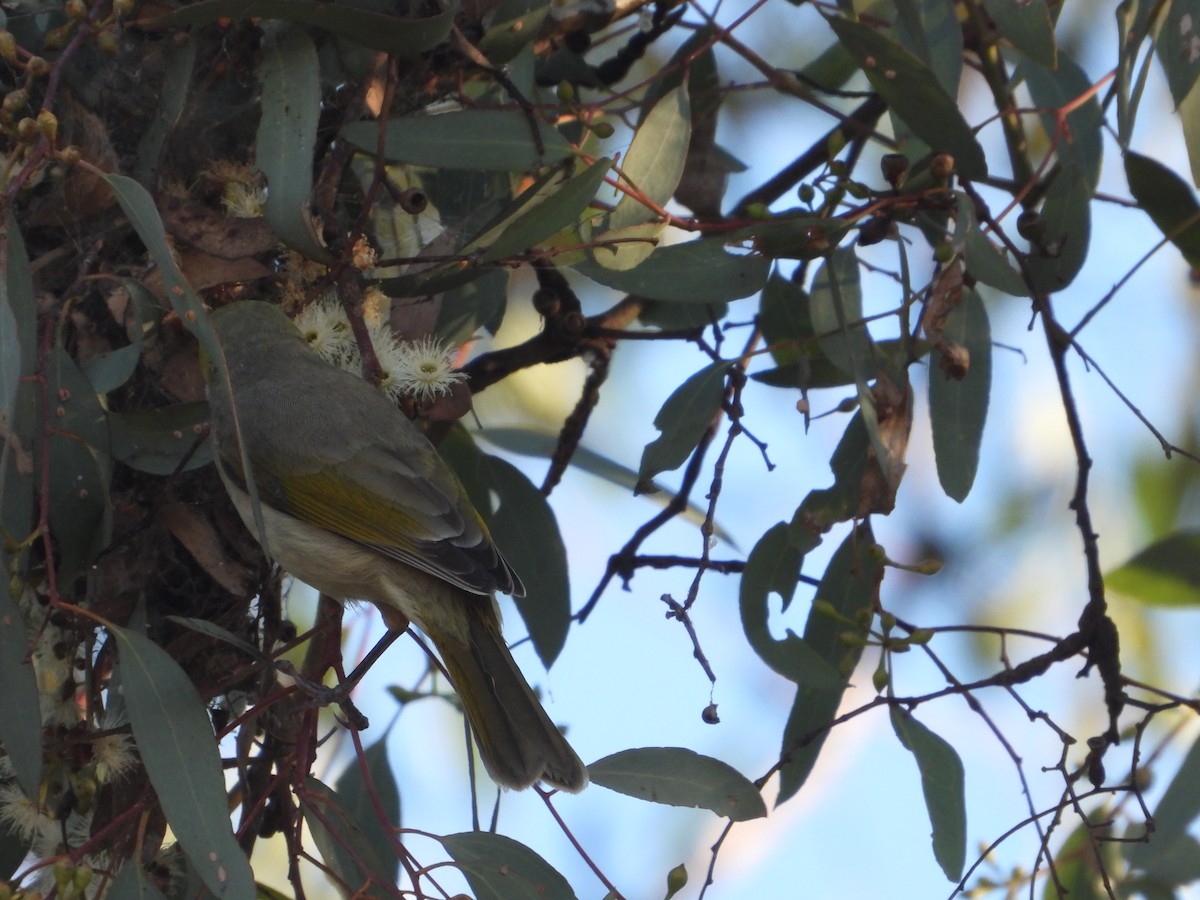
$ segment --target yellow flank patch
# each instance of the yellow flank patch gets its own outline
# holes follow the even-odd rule
[[[404,510],[358,484],[323,473],[279,478],[279,485],[286,503],[286,511],[297,518],[360,543],[381,548],[392,548],[408,554],[415,554],[420,543],[430,540],[431,536],[422,523]]]

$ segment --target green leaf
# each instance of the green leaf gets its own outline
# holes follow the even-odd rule
[[[973,200],[965,194],[959,193],[956,198],[954,245],[956,250],[962,253],[966,270],[979,282],[1014,296],[1027,296],[1029,291],[1021,275],[1008,261],[1005,255],[985,236],[976,219]]]
[[[545,497],[520,470],[498,457],[483,455],[483,464],[492,489],[498,497],[498,507],[489,523],[494,539],[525,584],[526,596],[514,598],[539,657],[547,668],[551,667],[564,646],[571,616],[570,591],[565,547],[554,514]]]
[[[594,198],[599,187],[612,164],[612,159],[602,158],[561,185],[552,184],[526,209],[497,237],[480,261],[486,262],[523,252],[554,236],[564,229],[575,224]]]
[[[239,649],[252,659],[269,668],[273,665],[271,658],[260,649],[242,638],[235,635],[223,627],[209,620],[177,615],[166,615],[165,620],[173,622],[205,636],[219,640]]]
[[[765,804],[759,792],[750,781],[726,763],[684,748],[652,747],[625,750],[603,758],[587,767],[592,783],[626,795],[653,802],[675,806],[708,809],[733,821],[745,821],[766,816]]]
[[[721,361],[710,365],[691,376],[670,395],[654,420],[654,425],[662,434],[644,448],[638,474],[638,491],[647,491],[651,480],[660,473],[678,468],[695,449],[720,407],[725,387],[725,378],[731,363]]]
[[[310,210],[314,150],[321,107],[321,91],[319,65],[315,46],[306,32],[299,27],[287,27],[269,33],[257,73],[261,84],[261,116],[257,132],[255,160],[257,166],[267,177],[268,189],[263,216],[277,236],[291,248],[313,259],[327,261],[332,258],[314,232]]]
[[[55,429],[49,437],[49,519],[57,550],[58,576],[61,583],[69,583],[108,543],[111,536],[109,433],[103,409],[89,381],[63,348],[55,347],[51,350],[48,371],[50,396],[59,400],[53,410]]]
[[[197,444],[198,439],[203,436],[202,426],[207,422],[209,413],[207,402],[195,401],[148,411],[107,414],[111,433],[113,458],[134,469],[154,475],[170,475],[177,471],[191,471],[212,462],[212,441],[207,440]],[[184,464],[184,457],[191,454]]]
[[[18,324],[6,291],[4,296],[0,296],[0,421],[10,422],[13,418],[12,412],[15,402],[22,369],[22,356],[19,338]]]
[[[493,336],[498,330],[507,308],[508,272],[500,268],[493,268],[485,272],[478,278],[467,284],[459,285],[444,293],[439,311],[435,334],[442,340],[452,345],[460,345],[474,338],[481,327]]]
[[[557,433],[518,428],[498,427],[476,432],[476,436],[507,451],[547,459],[553,458],[558,449],[559,437]],[[570,465],[596,477],[633,492],[637,489],[638,477],[634,470],[585,447],[577,445],[572,455]],[[707,509],[694,502],[689,502],[683,515],[685,521],[698,525],[705,521]],[[648,496],[652,501],[664,506],[676,495],[672,492],[652,482]],[[737,544],[732,535],[722,528],[719,523],[714,523],[714,536],[736,548]]]
[[[163,146],[183,113],[194,72],[198,41],[186,41],[181,45],[173,45],[170,53],[164,54],[162,81],[158,93],[159,102],[155,114],[138,141],[134,174],[141,184],[153,188],[157,180]]]
[[[623,193],[609,219],[608,228],[614,230],[641,224],[659,218],[659,213],[645,205],[640,198],[646,198],[661,208],[671,199],[683,173],[691,131],[690,105],[685,87],[679,86],[658,100],[637,129],[629,148],[622,160],[621,173],[623,185],[637,191],[638,197]]]
[[[318,28],[349,39],[370,49],[397,54],[414,54],[430,50],[442,43],[449,34],[456,8],[451,4],[439,15],[421,18],[390,16],[356,8],[352,4],[323,2],[319,0],[207,0],[183,7],[165,15],[139,20],[137,24],[149,27],[203,25],[225,18],[239,19],[256,18],[277,19]]]
[[[864,523],[850,533],[834,554],[818,587],[805,629],[804,641],[843,676],[843,690],[835,690],[804,684],[798,685],[795,699],[784,730],[781,753],[780,784],[777,806],[796,794],[811,774],[850,677],[862,653],[862,645],[842,641],[842,634],[847,631],[865,633],[866,625],[859,628],[848,624],[870,616],[883,575],[882,561],[872,551],[874,539],[870,524]],[[836,618],[818,608],[817,600],[832,605]]]
[[[390,729],[370,747],[364,748],[362,760],[352,759],[335,784],[334,791],[339,798],[347,816],[358,825],[375,856],[382,861],[392,861],[390,869],[385,868],[383,873],[392,875],[393,883],[399,876],[400,861],[396,853],[393,830],[400,827],[400,797],[397,783],[388,758],[387,740]],[[371,796],[372,790],[379,801],[387,820],[382,822]],[[362,767],[364,763],[370,775],[370,784],[363,775]]]
[[[1069,113],[1065,120],[1068,131],[1056,134],[1058,127],[1054,112],[1076,102],[1080,96],[1092,89],[1092,81],[1078,65],[1065,54],[1060,54],[1056,69],[1051,70],[1027,60],[1018,65],[1017,77],[1025,80],[1035,105],[1044,110],[1040,117],[1048,137],[1057,140],[1056,153],[1064,165],[1074,165],[1082,174],[1090,192],[1094,192],[1098,182],[1103,152],[1103,114],[1094,95]]]
[[[1171,607],[1194,607],[1200,605],[1200,532],[1179,532],[1163,539],[1142,550],[1122,565],[1104,576],[1107,588],[1148,605]]]
[[[943,366],[947,359],[940,349],[933,349],[929,371],[929,405],[934,448],[939,480],[946,494],[961,504],[971,490],[978,467],[979,454],[988,407],[991,384],[991,335],[986,309],[976,291],[964,288],[959,304],[947,315],[942,332],[943,339],[966,350],[969,367],[963,378],[954,378]]]
[[[818,270],[814,278],[809,299],[809,311],[821,350],[829,360],[858,381],[864,381],[875,374],[875,349],[863,318],[862,299],[857,258],[852,247],[834,251]]]
[[[573,900],[576,896],[566,879],[535,852],[511,838],[496,833],[476,831],[444,836],[437,838],[453,859],[467,881],[477,900]]]
[[[1036,248],[1025,261],[1035,290],[1044,293],[1056,293],[1067,287],[1079,273],[1085,261],[1090,244],[1090,205],[1093,192],[1079,166],[1064,164],[1049,187],[1041,210],[1046,226],[1041,248]]]
[[[594,234],[588,248],[592,259],[598,266],[616,271],[625,271],[639,266],[655,253],[667,226],[666,221],[653,221],[617,228],[611,228]]]
[[[130,900],[166,900],[165,895],[148,879],[144,870],[136,859],[126,860],[109,886],[108,891],[108,896]]]
[[[1196,739],[1153,812],[1154,830],[1147,843],[1125,843],[1125,856],[1131,866],[1158,878],[1170,869],[1181,874],[1190,874],[1191,880],[1200,876],[1197,863],[1196,842],[1187,832],[1200,814],[1200,739]],[[1186,878],[1175,883],[1185,883]],[[1190,860],[1190,872],[1187,867]]]
[[[1051,70],[1057,67],[1057,48],[1054,35],[1054,24],[1051,18],[1048,4],[1043,2],[1020,3],[1009,0],[983,0],[984,7],[1000,34],[1014,46],[1037,64]]]
[[[681,303],[718,303],[747,297],[760,291],[766,283],[770,267],[769,261],[755,254],[735,255],[727,252],[721,239],[700,239],[657,248],[647,259],[629,270],[614,270],[588,259],[573,266],[576,271],[605,286],[647,299]],[[596,253],[596,259],[603,257],[603,250]]]
[[[310,775],[305,780],[303,793],[299,797],[303,815],[323,860],[354,897],[388,900],[395,897],[394,874],[397,860],[389,842],[389,852],[384,858],[377,855],[374,844],[362,831],[339,794]]]
[[[39,797],[43,759],[42,748],[42,720],[36,675],[27,653],[35,636],[25,632],[24,618],[10,593],[9,560],[6,554],[0,554],[0,562],[6,575],[0,582],[0,683],[5,687],[0,693],[0,740],[15,773],[18,784],[28,798]]]
[[[970,179],[976,180],[987,177],[986,157],[970,127],[964,119],[957,103],[940,85],[934,73],[914,55],[866,24],[830,15],[827,20],[842,43],[851,51],[874,88],[887,102],[890,109],[923,141],[936,152],[948,152],[955,158],[957,172]]]
[[[814,689],[842,690],[845,685],[845,677],[812,646],[788,629],[783,640],[775,640],[769,628],[769,600],[772,593],[781,597],[784,611],[790,604],[797,586],[804,554],[790,542],[786,523],[778,523],[767,531],[758,542],[747,560],[740,584],[739,605],[743,629],[751,646],[771,669],[799,685]]]
[[[220,897],[253,897],[254,884],[249,862],[234,838],[226,797],[224,779],[215,737],[204,703],[178,664],[160,647],[139,633],[115,626],[109,628],[118,645],[118,666],[125,703],[137,747],[167,820],[180,845],[206,886]]]
[[[1193,0],[1179,0],[1168,5],[1164,20],[1157,37],[1156,48],[1159,61],[1165,73],[1172,97],[1177,106],[1181,106],[1196,84],[1200,69],[1200,55],[1196,52],[1200,43],[1200,4]]]
[[[1200,206],[1190,186],[1169,168],[1155,160],[1130,151],[1125,155],[1125,169],[1131,193],[1162,233],[1180,250],[1190,266],[1200,268]]]
[[[776,363],[781,366],[797,362],[808,355],[806,345],[816,336],[810,313],[808,296],[800,286],[775,271],[771,275],[763,289],[760,308],[760,325],[766,342]],[[792,343],[796,346],[777,346]]]
[[[963,29],[957,18],[953,7],[939,0],[896,0],[897,14],[895,28],[901,44],[911,51],[935,73],[939,83],[950,97],[956,97],[959,90],[963,61]]]
[[[466,109],[438,115],[414,114],[392,119],[384,125],[384,155],[386,159],[439,168],[510,172],[524,172],[539,164],[551,164],[567,158],[570,147],[557,130],[538,120],[537,126],[545,151],[539,156],[534,142],[531,122],[520,109],[504,110]],[[342,137],[368,154],[375,154],[380,125],[374,122],[354,122],[342,128]]]
[[[932,840],[935,857],[948,879],[955,882],[960,880],[965,862],[967,840],[963,766],[954,748],[908,713],[894,706],[890,708],[892,725],[901,743],[914,755],[920,772],[924,796],[932,828]]]
[[[502,65],[508,62],[539,35],[544,21],[550,10],[550,3],[546,0],[502,0],[491,16],[491,21],[479,43],[479,49],[493,65]]]

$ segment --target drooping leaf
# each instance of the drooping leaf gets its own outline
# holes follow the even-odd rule
[[[734,255],[726,251],[722,240],[716,239],[701,239],[657,248],[647,259],[631,269],[616,270],[587,259],[572,268],[602,285],[648,299],[680,303],[718,303],[747,297],[761,290],[766,283],[770,265],[766,259],[755,254]],[[597,251],[596,258],[602,257],[602,251]]]
[[[1200,27],[1200,6],[1193,0],[1182,0],[1167,5],[1164,21],[1156,39],[1156,50],[1159,61],[1166,75],[1169,88],[1175,104],[1180,107],[1195,86],[1200,75]]]
[[[781,366],[796,362],[810,355],[804,346],[815,337],[815,330],[812,322],[807,295],[799,285],[781,275],[776,271],[771,274],[762,292],[760,312],[760,324],[765,342],[771,349],[772,356],[777,364]]]
[[[22,367],[22,358],[17,321],[8,296],[0,296],[0,420],[9,421],[13,419],[12,410],[15,403]]]
[[[1196,851],[1197,841],[1187,833],[1200,814],[1200,738],[1192,745],[1153,812],[1154,831],[1146,843],[1124,843],[1125,857],[1131,866],[1154,876],[1162,875],[1169,868],[1186,873],[1189,859],[1191,879],[1200,877],[1200,868]],[[1187,883],[1185,879],[1175,883]]]
[[[612,159],[602,158],[561,185],[554,184],[544,198],[528,209],[508,225],[483,256],[480,262],[486,262],[525,251],[550,238],[565,228],[574,224],[594,198],[599,187],[612,164]]]
[[[978,281],[1014,296],[1027,296],[1028,289],[1019,273],[1001,252],[983,232],[976,218],[973,199],[959,192],[956,201],[954,243],[955,249],[963,254],[963,259],[967,272]]]
[[[976,291],[964,289],[959,304],[946,316],[941,336],[952,347],[965,351],[968,369],[963,373],[951,366],[942,350],[934,348],[929,369],[929,405],[936,465],[940,482],[947,495],[961,503],[967,496],[975,479],[991,388],[991,339],[987,311]]]
[[[310,211],[314,151],[318,121],[321,110],[321,91],[319,65],[315,45],[305,30],[292,26],[269,32],[265,50],[258,67],[258,76],[261,82],[261,117],[256,138],[255,164],[267,177],[268,187],[263,216],[273,230],[288,246],[313,259],[329,261],[332,257],[314,233]]]
[[[22,791],[30,798],[38,798],[43,763],[42,744],[42,722],[36,676],[27,653],[35,636],[27,633],[24,626],[24,618],[10,594],[10,582],[7,576],[0,580],[0,682],[3,686],[0,696],[0,738]],[[7,554],[0,554],[4,573],[9,572]]]
[[[658,217],[658,213],[644,204],[638,197],[644,197],[661,208],[671,199],[682,175],[691,131],[690,107],[686,89],[680,85],[656,102],[639,126],[622,161],[621,172],[624,185],[637,192],[638,196],[623,193],[609,219],[608,228],[614,230],[641,224]]]
[[[190,471],[212,462],[212,440],[200,440],[203,436],[202,426],[208,419],[208,406],[205,402],[197,401],[146,411],[108,414],[113,458],[137,470],[156,475],[170,475],[178,471]]]
[[[1176,533],[1160,540],[1136,554],[1129,560],[1105,576],[1105,584],[1109,589],[1149,605],[1173,607],[1194,607],[1200,605],[1200,533],[1184,531]]]
[[[766,816],[766,808],[761,795],[750,781],[726,763],[684,748],[651,747],[625,750],[603,758],[587,767],[592,783],[639,799],[675,806],[708,809],[733,821],[745,821]]]
[[[140,20],[138,24],[145,26],[177,26],[209,24],[223,18],[243,19],[248,18],[278,19],[321,29],[341,36],[370,49],[396,54],[419,53],[432,49],[444,41],[449,33],[455,10],[452,5],[433,17],[413,18],[392,16],[369,11],[348,4],[323,2],[319,0],[206,0],[174,10],[167,14]]]
[[[814,278],[809,297],[809,309],[813,327],[821,350],[829,360],[858,381],[864,381],[875,374],[875,350],[863,319],[862,299],[857,258],[852,248],[835,250],[818,270]]]
[[[537,126],[543,145],[543,153],[539,154],[534,140],[531,122],[519,108],[508,110],[469,109],[437,115],[414,114],[391,119],[384,125],[384,155],[386,159],[447,169],[524,172],[539,164],[552,164],[565,158],[569,153],[568,143],[556,130],[538,121]],[[342,137],[371,155],[375,152],[380,124],[373,122],[354,122],[342,128]]]
[[[168,621],[181,625],[198,633],[224,642],[242,651],[250,658],[269,668],[273,663],[269,656],[257,647],[214,622],[204,619],[175,615],[169,615],[164,617]]]
[[[841,691],[846,681],[835,667],[814,648],[789,629],[782,640],[775,640],[768,623],[770,594],[776,594],[781,598],[784,611],[789,607],[798,582],[804,554],[790,542],[786,523],[779,523],[767,531],[758,542],[747,560],[740,584],[739,605],[743,629],[750,644],[767,665],[780,675],[806,687]]]
[[[48,372],[50,395],[59,401],[52,411],[55,427],[52,434],[44,439],[49,441],[49,473],[42,473],[49,481],[49,520],[57,544],[58,577],[66,584],[107,545],[111,532],[109,433],[103,410],[89,381],[64,349],[55,346],[50,353]]]
[[[892,725],[900,741],[915,757],[921,777],[923,793],[932,828],[932,840],[935,857],[948,879],[955,882],[960,880],[965,862],[967,840],[963,766],[954,748],[908,713],[894,706],[890,708]]]
[[[254,896],[254,881],[249,862],[236,841],[231,825],[220,758],[210,719],[196,689],[175,661],[161,647],[134,631],[114,626],[110,628],[118,647],[118,665],[125,704],[136,745],[167,820],[196,872],[215,895],[229,898]]]
[[[1045,224],[1044,237],[1025,262],[1032,279],[1034,290],[1045,293],[1056,293],[1064,289],[1075,279],[1085,262],[1090,244],[1092,188],[1077,165],[1064,164],[1048,189],[1041,211]]]
[[[162,85],[159,94],[160,101],[156,113],[138,142],[136,154],[138,160],[133,174],[140,183],[151,188],[155,185],[164,144],[183,113],[194,71],[198,42],[188,41],[182,45],[173,47],[171,53],[165,55]]]
[[[725,379],[730,363],[718,362],[708,366],[691,376],[670,395],[654,420],[655,426],[662,434],[644,448],[638,475],[639,490],[647,490],[651,480],[658,474],[678,468],[694,450],[719,409],[724,392]]]
[[[548,900],[575,900],[576,896],[566,879],[533,850],[506,836],[490,832],[476,831],[443,836],[438,839],[453,859],[467,881],[477,900],[528,900],[533,897]]]
[[[862,653],[862,646],[856,641],[846,642],[841,637],[847,631],[865,635],[867,625],[853,626],[849,622],[869,621],[883,572],[882,562],[871,550],[875,542],[869,524],[865,523],[850,533],[834,554],[817,589],[813,608],[809,614],[803,638],[843,678],[843,690],[835,690],[802,684],[798,685],[795,699],[784,730],[781,754],[779,805],[794,796],[811,774],[846,686]],[[818,601],[830,604],[835,615],[830,615]]]
[[[509,62],[540,34],[543,22],[550,11],[550,0],[502,0],[496,8],[479,44],[479,49],[493,65],[502,65]]]
[[[1101,873],[1115,871],[1111,864],[1120,861],[1116,859],[1107,860],[1097,857],[1096,848],[1109,848],[1106,855],[1116,856],[1112,848],[1123,846],[1103,840],[1104,834],[1091,822],[1082,822],[1069,835],[1055,857],[1056,877],[1047,879],[1041,900],[1060,900],[1064,895],[1074,900],[1102,900],[1110,896],[1104,888]],[[1153,900],[1148,894],[1143,900]],[[1123,887],[1129,883],[1123,879]]]
[[[1057,65],[1057,47],[1054,35],[1054,24],[1051,18],[1048,4],[1041,2],[1017,3],[1006,0],[983,0],[984,7],[1001,35],[1015,47],[1040,66],[1053,71]]]
[[[1091,96],[1065,116],[1066,131],[1060,128],[1054,112],[1075,103],[1092,88],[1092,81],[1077,63],[1064,54],[1059,54],[1057,68],[1050,69],[1027,60],[1018,67],[1018,77],[1024,78],[1036,106],[1043,110],[1041,120],[1047,133],[1056,142],[1056,152],[1064,164],[1076,167],[1083,177],[1091,193],[1098,183],[1103,151],[1103,115],[1096,97]]]
[[[392,861],[390,872],[394,883],[398,877],[400,862],[395,849],[395,839],[391,831],[400,827],[400,798],[398,786],[388,758],[387,740],[390,729],[370,747],[364,748],[362,761],[356,758],[352,760],[334,785],[334,792],[339,798],[347,816],[357,824],[376,857],[382,861]],[[382,822],[372,798],[372,791],[379,801],[387,820]],[[365,778],[361,770],[364,763],[370,775],[370,782]]]
[[[507,308],[508,274],[505,270],[497,268],[484,272],[480,278],[447,291],[443,294],[435,334],[442,340],[451,345],[461,345],[475,337],[481,328],[493,336],[499,328]]]
[[[514,598],[539,657],[547,668],[551,666],[564,646],[570,622],[570,588],[565,547],[553,512],[543,495],[520,470],[498,457],[482,455],[491,488],[498,497],[498,506],[489,524],[494,538],[525,584],[525,597]]]
[[[866,24],[830,15],[827,20],[844,46],[853,54],[874,88],[888,103],[889,108],[923,141],[935,152],[947,152],[954,157],[957,171],[967,178],[980,179],[987,176],[986,157],[954,98],[947,94],[932,71],[914,55]]]
[[[347,810],[343,799],[336,792],[310,775],[305,781],[300,803],[304,818],[324,862],[355,897],[373,900],[388,900],[395,897],[394,874],[396,862],[393,850],[382,858],[376,853],[375,844],[363,833],[354,817]]]
[[[108,894],[113,897],[126,898],[130,900],[168,900],[165,896],[148,878],[140,863],[135,858],[125,861],[108,888]]]
[[[1200,267],[1200,205],[1189,185],[1171,170],[1156,160],[1130,151],[1125,155],[1125,169],[1131,192],[1144,212],[1148,214],[1163,234],[1179,249],[1191,267]]]
[[[926,64],[936,75],[939,83],[950,97],[957,97],[959,89],[963,62],[963,29],[952,7],[938,0],[896,0],[897,15],[895,27],[900,43]]]

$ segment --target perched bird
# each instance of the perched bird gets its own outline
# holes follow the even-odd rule
[[[259,539],[274,559],[294,577],[339,600],[365,599],[380,607],[389,626],[402,630],[410,620],[427,635],[438,652],[461,701],[487,771],[502,786],[521,790],[539,781],[577,793],[589,783],[587,769],[548,716],[518,668],[503,639],[494,592],[523,594],[520,579],[501,555],[459,481],[415,425],[370,384],[319,359],[281,309],[263,302],[242,300],[216,311],[211,317],[227,363],[229,383],[224,385],[209,362],[208,394],[217,468],[235,507],[252,534],[259,534],[243,464],[243,450],[253,473],[266,540]]]

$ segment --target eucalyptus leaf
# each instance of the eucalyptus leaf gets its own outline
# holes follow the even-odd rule
[[[1051,70],[1057,67],[1057,47],[1054,35],[1054,24],[1051,18],[1048,4],[1041,2],[1020,3],[1009,0],[983,0],[983,5],[1000,34],[1015,47],[1039,65]]]
[[[751,782],[728,764],[685,748],[665,747],[649,747],[622,751],[603,758],[588,767],[591,783],[640,799],[675,806],[708,809],[733,821],[745,821],[766,816],[766,808],[761,795]]]
[[[263,216],[275,233],[291,248],[313,259],[327,261],[333,259],[314,233],[309,205],[317,127],[321,109],[321,90],[319,66],[315,45],[305,31],[295,26],[269,33],[266,48],[258,67],[258,75],[262,83],[261,116],[256,139],[255,165],[267,176],[268,189]]]
[[[474,831],[442,836],[437,839],[451,856],[478,900],[529,900],[534,897],[549,900],[575,900],[576,896],[566,879],[533,850],[506,836],[484,831]]]
[[[614,230],[641,224],[659,217],[659,213],[645,204],[642,197],[661,208],[671,199],[683,173],[691,134],[690,108],[686,87],[679,86],[658,100],[639,126],[620,167],[623,184],[638,195],[623,194],[610,216],[608,228]]]
[[[644,448],[638,475],[638,491],[648,490],[651,480],[658,474],[678,468],[694,450],[719,409],[724,392],[726,375],[731,364],[727,362],[718,362],[704,368],[690,377],[670,395],[654,420],[655,426],[662,434]]]
[[[940,483],[948,496],[960,503],[966,498],[975,480],[991,388],[991,334],[986,310],[976,291],[964,288],[959,304],[947,315],[941,335],[947,344],[966,352],[968,370],[964,373],[953,371],[941,349],[933,349],[929,371],[929,404],[935,459]]]
[[[154,410],[107,414],[111,430],[113,458],[134,469],[154,475],[170,475],[178,471],[191,471],[209,464],[213,457],[212,440],[204,440],[203,425],[208,421],[209,411],[207,403],[197,400]]]
[[[394,874],[396,862],[394,851],[381,858],[376,852],[375,844],[365,835],[337,792],[310,776],[305,780],[300,802],[305,821],[324,862],[355,897],[365,900],[390,900],[395,897]]]
[[[394,830],[400,828],[400,793],[388,757],[388,741],[389,729],[374,743],[364,749],[362,759],[353,758],[334,785],[334,792],[340,799],[346,815],[357,824],[374,854],[380,861],[390,861],[390,869],[384,868],[394,882],[399,878],[400,860],[396,852],[396,840]],[[373,798],[377,798],[387,820],[382,822]],[[369,776],[369,782],[363,771],[364,765]]]
[[[28,651],[36,636],[26,631],[24,617],[10,593],[11,581],[7,577],[0,580],[0,683],[5,687],[0,693],[0,740],[21,789],[28,798],[37,798],[39,794],[43,761],[42,744],[42,720],[36,675]],[[5,573],[9,571],[7,554],[0,554]]]
[[[1142,210],[1148,214],[1162,233],[1179,249],[1191,267],[1200,267],[1200,204],[1190,186],[1170,169],[1154,159],[1129,151],[1125,157],[1125,168],[1130,190]]]
[[[923,793],[931,823],[934,855],[946,876],[952,882],[960,881],[965,863],[967,839],[963,764],[952,746],[910,714],[893,705],[890,709],[892,725],[900,741],[915,757],[921,777]]]
[[[118,664],[124,700],[137,748],[166,817],[180,845],[206,886],[218,896],[254,897],[254,882],[251,868],[232,831],[220,757],[208,713],[194,686],[172,657],[146,637],[128,629],[109,626],[118,646]]]
[[[1171,781],[1167,786],[1153,812],[1154,830],[1148,842],[1123,844],[1129,865],[1155,876],[1169,867],[1179,867],[1182,860],[1191,860],[1191,878],[1200,877],[1197,865],[1196,842],[1188,833],[1200,813],[1200,738],[1193,743]]]
[[[323,2],[319,0],[204,0],[162,15],[140,20],[138,25],[159,27],[209,24],[223,18],[241,19],[254,18],[276,19],[321,29],[346,38],[371,49],[395,54],[418,53],[433,49],[445,40],[453,23],[455,8],[452,4],[435,16],[411,18],[382,14],[358,8],[351,4]]]
[[[1151,606],[1176,607],[1200,607],[1200,532],[1182,531],[1163,538],[1137,553],[1129,560],[1105,576],[1105,583],[1108,589]]]
[[[839,38],[855,57],[873,87],[887,102],[890,109],[923,141],[935,152],[947,152],[955,158],[956,171],[968,178],[977,180],[987,177],[986,157],[972,130],[963,117],[956,100],[947,93],[929,67],[911,53],[865,23],[828,15],[827,20]]]
[[[817,271],[810,292],[809,307],[812,323],[820,348],[827,358],[857,381],[865,381],[873,376],[876,365],[874,346],[863,318],[862,297],[857,256],[851,248],[835,250]]]
[[[747,297],[759,292],[766,283],[770,265],[763,257],[753,254],[736,255],[727,252],[723,241],[716,239],[702,239],[660,247],[633,269],[619,270],[588,260],[572,266],[576,271],[605,286],[647,299],[680,303],[719,303]],[[603,252],[597,252],[596,259],[603,259]]]
[[[509,172],[524,172],[539,164],[552,164],[569,156],[569,145],[557,131],[537,120],[536,126],[543,145],[543,152],[539,153],[534,140],[531,121],[518,107],[510,110],[469,109],[437,115],[413,114],[391,119],[382,125],[374,122],[354,122],[342,128],[342,138],[371,154],[375,153],[380,127],[384,132],[384,158],[440,168]]]
[[[1065,130],[1056,119],[1056,111],[1077,103],[1080,98],[1092,90],[1093,82],[1082,68],[1065,54],[1059,54],[1056,67],[1051,69],[1027,60],[1018,65],[1017,76],[1024,79],[1036,106],[1046,111],[1041,114],[1041,120],[1048,136],[1054,141],[1057,155],[1064,164],[1076,167],[1083,176],[1090,191],[1094,192],[1099,179],[1103,150],[1103,115],[1098,100],[1094,95],[1076,106],[1065,116]]]

